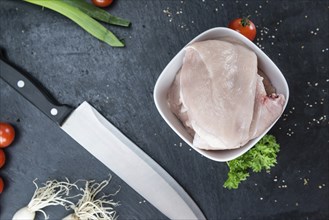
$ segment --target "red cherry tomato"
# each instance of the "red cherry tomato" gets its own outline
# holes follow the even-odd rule
[[[3,150],[4,149],[0,149],[0,168],[4,166],[3,165],[5,164],[6,159],[5,154]]]
[[[92,2],[95,6],[100,7],[107,7],[112,4],[113,0],[92,0]]]
[[[2,193],[3,192],[4,184],[2,177],[0,177],[0,193]]]
[[[15,137],[15,132],[14,127],[7,123],[0,122],[0,148],[4,148],[9,146],[13,141]]]
[[[253,22],[248,19],[250,18],[247,17],[245,18],[237,18],[232,20],[228,25],[228,27],[232,29],[237,31],[252,41],[255,39],[256,35],[256,28]]]

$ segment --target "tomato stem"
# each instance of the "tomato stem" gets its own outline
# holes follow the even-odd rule
[[[250,25],[250,20],[249,19],[250,15],[246,16],[248,17],[243,17],[241,21],[242,26],[245,27]]]

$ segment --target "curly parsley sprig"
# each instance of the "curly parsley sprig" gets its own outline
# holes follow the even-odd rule
[[[229,169],[228,178],[224,183],[224,187],[228,189],[237,189],[240,183],[248,178],[250,169],[254,172],[259,172],[263,170],[270,170],[270,168],[274,166],[277,162],[276,158],[280,147],[273,135],[265,135],[253,148],[246,153],[234,160],[228,162]]]

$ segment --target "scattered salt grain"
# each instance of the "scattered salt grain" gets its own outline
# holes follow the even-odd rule
[[[308,185],[308,179],[304,178],[303,180],[304,182],[304,186],[307,185]]]

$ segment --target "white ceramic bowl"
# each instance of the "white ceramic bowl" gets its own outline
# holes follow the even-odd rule
[[[193,138],[186,130],[179,120],[171,111],[167,103],[167,95],[178,71],[181,67],[185,53],[184,47],[170,62],[165,68],[157,80],[154,90],[154,97],[156,106],[159,112],[164,119],[173,130],[188,144],[195,150],[204,156],[215,161],[224,162],[234,159],[245,153],[251,148],[268,132],[278,119],[257,138],[251,140],[246,144],[238,149],[226,150],[219,150],[213,151],[200,149],[193,146]],[[236,31],[222,27],[218,27],[206,31],[202,33],[189,42],[186,46],[194,42],[214,39],[229,38],[233,40],[237,40],[241,42],[256,53],[258,60],[258,68],[262,70],[269,78],[271,82],[276,89],[277,93],[284,95],[286,100],[283,110],[285,109],[289,98],[289,89],[286,81],[282,73],[267,55],[248,39]]]

